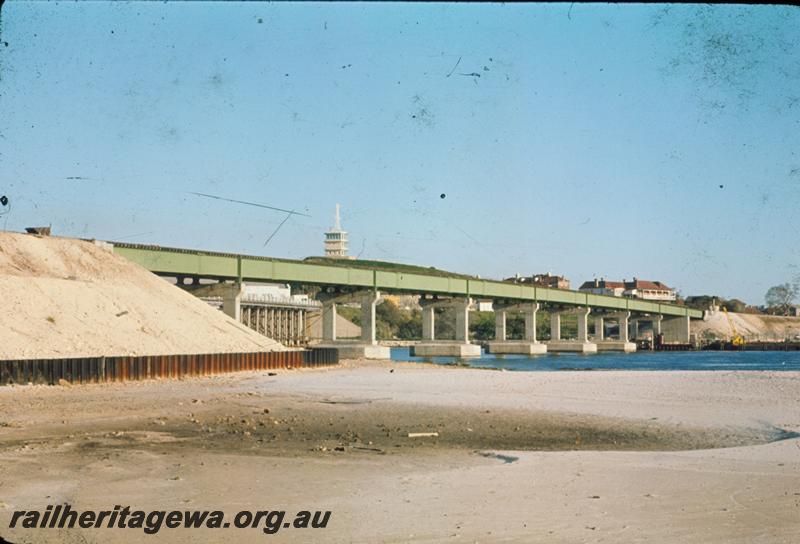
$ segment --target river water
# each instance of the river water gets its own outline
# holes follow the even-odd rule
[[[733,352],[707,351],[677,352],[640,352],[627,354],[612,352],[585,355],[561,353],[536,356],[516,355],[493,355],[483,352],[480,357],[460,359],[453,357],[437,357],[427,358],[411,356],[409,348],[401,347],[391,349],[391,358],[395,361],[424,361],[448,365],[456,364],[479,368],[504,369],[511,371],[591,370],[689,370],[756,371],[760,370],[781,371],[800,371],[800,351],[788,352],[769,351]]]

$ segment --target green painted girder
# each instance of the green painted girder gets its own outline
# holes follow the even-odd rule
[[[704,317],[701,311],[680,306],[627,298],[591,294],[577,291],[536,287],[497,281],[447,276],[440,276],[382,270],[311,264],[301,261],[124,243],[111,242],[116,253],[157,274],[220,279],[240,279],[246,281],[268,281],[341,287],[375,289],[388,292],[475,297],[479,298],[539,302],[569,306],[587,306],[611,310],[628,310],[636,312],[688,317],[698,319]]]

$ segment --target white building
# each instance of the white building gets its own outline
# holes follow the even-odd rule
[[[623,282],[609,281],[602,278],[585,282],[580,286],[579,291],[586,292],[593,294],[622,297],[625,290],[625,283]]]
[[[633,281],[625,282],[625,288],[624,295],[629,297],[655,301],[675,301],[677,297],[677,293],[674,289],[667,286],[659,281],[640,280],[634,277]]]
[[[328,231],[325,234],[324,248],[326,257],[335,258],[352,259],[353,257],[348,256],[348,233],[341,228],[340,219],[340,206],[337,202],[336,206],[335,219],[335,225]]]

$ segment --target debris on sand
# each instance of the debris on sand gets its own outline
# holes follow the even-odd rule
[[[478,452],[482,457],[500,460],[504,462],[505,464],[509,464],[518,461],[519,457],[501,454],[496,453],[492,452]]]

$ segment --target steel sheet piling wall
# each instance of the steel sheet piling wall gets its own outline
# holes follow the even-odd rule
[[[0,360],[0,385],[17,384],[55,384],[62,380],[75,384],[132,381],[165,378],[176,379],[242,371],[251,371],[290,368],[327,366],[338,364],[338,350],[328,348],[315,348],[310,350],[213,354],[197,354],[76,358],[62,359]]]

